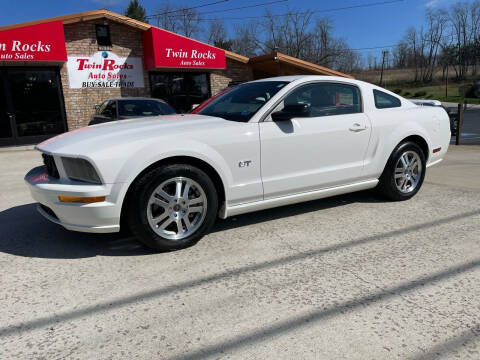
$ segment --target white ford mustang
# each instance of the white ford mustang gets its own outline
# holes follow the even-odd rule
[[[450,138],[449,118],[443,108],[421,107],[382,88],[363,82],[337,77],[315,76],[289,76],[259,80],[237,86],[213,100],[194,115],[173,115],[156,118],[126,120],[83,128],[49,139],[36,147],[43,155],[45,165],[32,169],[25,178],[34,199],[39,202],[38,209],[46,218],[71,230],[90,232],[118,232],[121,225],[129,228],[137,238],[150,247],[161,250],[184,248],[196,242],[211,228],[217,216],[224,218],[243,213],[376,187],[382,195],[392,200],[406,200],[415,195],[421,187],[427,168],[441,161],[447,150]]]

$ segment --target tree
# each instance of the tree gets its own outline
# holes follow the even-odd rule
[[[394,47],[393,52],[393,67],[396,68],[403,69],[401,68],[406,68],[408,65],[409,50],[408,45],[405,41],[401,41]]]
[[[291,56],[300,58],[304,57],[307,44],[311,36],[310,28],[313,12],[308,10],[300,12],[294,12],[290,11],[283,16],[279,16],[273,15],[268,9],[266,12],[266,21],[261,24],[266,37],[260,41],[264,52],[270,53],[277,49],[281,52]]]
[[[129,17],[133,19],[147,23],[148,23],[148,21],[146,17],[146,12],[144,7],[140,4],[138,0],[131,0],[126,10],[125,11],[125,16]]]
[[[254,21],[241,25],[235,26],[235,35],[232,41],[232,51],[236,52],[242,55],[249,57],[254,57],[259,55],[260,44],[259,25]]]
[[[233,45],[233,41],[227,39],[227,32],[224,23],[221,21],[212,21],[209,25],[208,37],[207,42],[215,46],[223,49],[231,52]]]
[[[194,9],[181,5],[173,5],[167,0],[162,3],[155,16],[158,26],[164,29],[181,34],[187,37],[195,36],[199,34],[201,29],[200,24],[200,18],[198,12]]]

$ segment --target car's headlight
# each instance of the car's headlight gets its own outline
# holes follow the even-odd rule
[[[62,157],[62,161],[66,174],[70,179],[75,180],[98,184],[102,184],[100,178],[92,164],[85,159],[77,158]]]

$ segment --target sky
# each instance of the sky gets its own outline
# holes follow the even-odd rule
[[[268,6],[272,13],[284,13],[288,10],[304,10],[308,9],[317,10],[316,17],[328,17],[333,20],[335,28],[334,32],[336,36],[344,38],[351,48],[359,50],[365,57],[369,54],[378,55],[382,49],[367,50],[363,48],[368,48],[391,45],[397,43],[403,36],[408,28],[412,26],[418,27],[423,24],[426,10],[449,6],[457,2],[456,0],[399,0],[393,3],[361,8],[355,8],[333,11],[326,10],[372,3],[386,2],[390,0],[290,0]],[[129,0],[0,0],[2,2],[0,16],[0,26],[35,20],[50,17],[103,8],[122,13],[128,4]],[[264,11],[262,7],[252,8],[204,15],[204,17],[226,17],[225,23],[233,35],[234,24],[240,24],[246,20],[240,19],[234,20],[226,18],[231,17],[240,18],[250,16],[262,15]],[[225,0],[221,3],[200,8],[199,12],[215,11],[267,2],[272,0]],[[146,9],[147,15],[157,12],[161,0],[139,0]],[[175,0],[170,2],[192,7],[204,4],[215,2],[220,0]],[[475,0],[465,0],[470,3]]]

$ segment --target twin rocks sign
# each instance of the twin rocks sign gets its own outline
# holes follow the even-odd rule
[[[67,56],[64,35],[63,24],[60,20],[52,22],[4,30],[0,32],[0,61],[36,61],[63,62],[67,60]]]
[[[226,69],[226,64],[225,51],[221,49],[187,38],[156,27],[152,27],[143,34],[144,60],[146,69],[159,68],[177,68],[200,69]]]
[[[74,89],[79,88],[131,88],[144,87],[142,58],[127,58],[119,57],[112,52],[100,51],[89,57],[68,57],[67,67],[69,80],[69,87]]]
[[[143,33],[144,60],[144,66],[140,57],[133,57],[123,58],[110,51],[99,51],[89,56],[67,56],[63,24],[60,20],[45,23],[21,27],[0,31],[0,61],[13,62],[66,62],[68,72],[70,88],[131,88],[144,87],[144,75],[143,66],[148,70],[156,68],[171,69],[226,69],[225,51],[221,49],[181,36],[159,28],[152,27]]]

